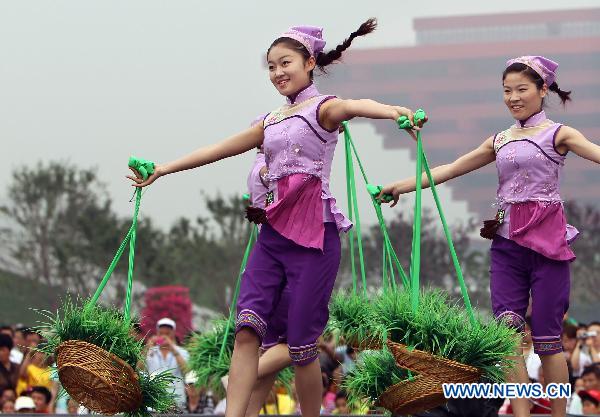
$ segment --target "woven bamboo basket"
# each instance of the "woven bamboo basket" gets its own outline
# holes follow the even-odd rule
[[[409,370],[418,374],[414,379],[401,382],[388,388],[379,398],[377,404],[389,410],[394,414],[401,415],[418,413],[442,405],[447,402],[442,387],[442,383],[472,383],[479,380],[482,373],[478,368],[473,367],[419,350],[409,350],[407,346],[394,342],[388,341],[387,344],[395,358],[399,367]]]
[[[389,410],[396,415],[406,415],[413,414],[424,411],[445,403],[447,401],[441,391],[441,385],[436,381],[425,378],[421,375],[417,375],[413,380],[407,381],[403,381],[388,388],[379,398],[376,404]]]
[[[369,338],[358,340],[357,338],[347,339],[346,344],[354,349],[359,351],[368,350],[380,350],[383,344],[382,341],[375,338]]]
[[[132,412],[138,409],[142,403],[142,394],[137,374],[131,366],[113,354],[93,344],[79,340],[69,340],[60,344],[57,351],[57,365],[60,382],[72,398],[92,411],[107,415],[125,412]]]

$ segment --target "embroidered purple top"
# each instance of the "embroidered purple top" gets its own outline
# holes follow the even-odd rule
[[[335,222],[339,231],[346,231],[353,225],[338,208],[329,188],[330,174],[334,153],[338,138],[338,128],[330,131],[321,126],[318,115],[321,104],[335,96],[321,95],[312,83],[292,98],[288,98],[286,104],[266,115],[263,122],[265,158],[268,170],[269,189],[266,211],[269,224],[282,235],[305,247],[323,249],[324,222]]]
[[[578,231],[566,222],[560,191],[560,177],[566,155],[558,152],[555,146],[556,136],[562,125],[547,119],[545,112],[541,111],[531,117],[523,123],[519,121],[508,129],[497,134],[493,141],[499,180],[497,195],[497,203],[500,209],[505,210],[505,217],[497,232],[501,236],[512,240],[549,258],[557,260],[574,260],[575,255],[569,246],[570,242],[576,238]]]

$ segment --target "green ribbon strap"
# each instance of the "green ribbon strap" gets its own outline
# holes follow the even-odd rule
[[[132,292],[136,236],[137,226],[137,220],[141,203],[142,189],[138,187],[135,192],[135,205],[132,223],[125,237],[121,243],[106,272],[94,294],[87,305],[90,307],[96,304],[99,297],[109,280],[128,243],[129,243],[129,258],[127,280],[128,278],[127,286],[124,310],[124,316],[125,320],[129,320],[130,316]],[[129,160],[129,166],[137,171],[145,179],[154,172],[155,164],[152,162],[131,156]]]

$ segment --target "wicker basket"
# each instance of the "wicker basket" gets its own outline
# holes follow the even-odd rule
[[[418,374],[414,379],[401,382],[388,388],[379,398],[377,404],[389,410],[394,414],[400,415],[417,413],[439,406],[447,402],[442,387],[442,383],[472,383],[478,381],[481,376],[481,371],[477,368],[418,350],[410,350],[404,345],[389,341],[387,343],[399,367],[409,370]]]
[[[413,380],[407,381],[403,381],[388,388],[379,398],[376,404],[389,410],[396,415],[406,415],[418,413],[438,406],[445,403],[446,401],[439,382],[422,376],[418,374]]]
[[[346,344],[354,349],[358,351],[369,350],[381,350],[383,344],[382,341],[375,338],[368,338],[360,340],[356,338],[346,340]]]
[[[138,409],[142,403],[142,395],[137,374],[131,366],[113,354],[93,344],[79,340],[69,340],[60,344],[57,351],[57,365],[60,382],[72,398],[94,412],[109,415],[125,412],[132,412]]]

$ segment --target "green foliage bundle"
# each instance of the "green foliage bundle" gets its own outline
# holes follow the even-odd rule
[[[347,343],[356,344],[361,341],[372,340],[383,341],[383,328],[376,321],[373,309],[372,300],[367,296],[340,291],[334,294],[331,298],[329,305],[329,319],[325,331],[326,334],[331,334],[338,339],[343,338]]]
[[[331,300],[334,310],[331,327],[338,329],[343,333],[358,337],[373,337],[382,338],[385,334],[389,340],[480,369],[484,378],[492,382],[502,382],[506,372],[513,364],[509,357],[515,354],[519,337],[517,333],[503,323],[493,320],[486,321],[480,316],[476,315],[476,326],[471,324],[466,310],[455,303],[451,302],[446,294],[439,290],[423,290],[420,294],[419,305],[416,312],[412,312],[410,295],[407,291],[400,290],[386,292],[366,300],[360,296],[339,294]],[[357,367],[346,379],[345,384],[353,403],[366,402],[371,403],[389,387],[407,378],[407,371],[397,367],[392,354],[385,348],[380,351],[365,351],[361,353]],[[357,318],[352,319],[347,316],[357,313]]]
[[[233,352],[235,336],[235,323],[233,320],[228,324],[228,319],[223,317],[213,321],[213,326],[212,330],[202,333],[198,333],[193,336],[186,347],[190,355],[188,363],[189,369],[195,372],[197,379],[196,385],[201,386],[208,387],[220,397],[225,396],[225,391],[221,381],[221,378],[229,374],[229,369]],[[280,372],[276,382],[290,390],[292,381],[294,376],[292,369],[288,367]],[[221,356],[222,343],[227,330],[227,335],[225,347]]]
[[[124,319],[122,312],[115,308],[89,304],[89,301],[78,304],[68,298],[57,312],[40,311],[48,320],[36,328],[46,340],[37,349],[48,355],[55,355],[61,343],[70,340],[81,340],[95,345],[117,356],[137,371],[143,400],[139,409],[125,415],[129,417],[142,417],[150,415],[150,410],[157,412],[165,412],[170,411],[174,408],[175,400],[172,385],[176,378],[168,371],[150,375],[146,372],[137,370],[138,363],[144,360],[143,353],[143,343],[134,337],[133,322]]]

